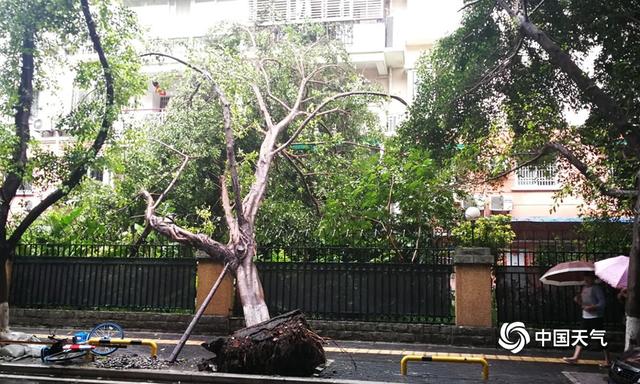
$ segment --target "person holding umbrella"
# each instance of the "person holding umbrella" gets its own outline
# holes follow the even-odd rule
[[[595,284],[595,268],[593,263],[584,261],[570,261],[558,264],[547,271],[540,279],[541,283],[557,286],[568,286],[583,285],[581,292],[574,297],[574,301],[582,307],[582,329],[586,331],[589,336],[592,330],[604,330],[604,322],[605,298],[604,292],[600,286]],[[578,362],[583,347],[578,343],[575,347],[574,354],[570,357],[564,357],[563,360],[570,364],[574,364]],[[610,362],[610,356],[605,346],[603,349],[605,358],[603,366],[609,366]]]
[[[593,330],[604,330],[604,312],[606,303],[603,289],[599,285],[595,284],[595,274],[592,272],[585,272],[583,277],[584,285],[580,293],[574,297],[574,301],[582,307],[582,329],[587,331],[587,335],[590,335]],[[563,357],[564,361],[570,364],[576,364],[582,351],[582,346],[578,343],[575,347],[574,354],[570,357]],[[605,359],[601,367],[608,367],[610,364],[610,356],[606,346],[602,346]]]

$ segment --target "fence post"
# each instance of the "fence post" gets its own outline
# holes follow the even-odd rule
[[[197,278],[196,301],[196,309],[202,303],[211,289],[224,267],[223,262],[214,260],[210,257],[197,251]],[[212,300],[204,312],[204,315],[208,315],[229,317],[233,308],[234,293],[233,280],[232,274],[227,274],[222,281]]]
[[[457,248],[454,254],[455,276],[455,311],[456,325],[465,326],[492,327],[491,265],[495,262],[489,248],[473,247],[475,248]]]

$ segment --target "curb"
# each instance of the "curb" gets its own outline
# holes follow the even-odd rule
[[[118,370],[99,368],[61,367],[51,366],[42,366],[22,364],[0,364],[0,378],[4,374],[25,374],[39,376],[46,376],[58,378],[80,377],[89,379],[130,380],[167,382],[174,383],[207,383],[240,384],[304,384],[308,383],[329,384],[384,384],[389,382],[382,382],[351,380],[343,380],[297,377],[292,377],[222,373],[208,373],[210,374],[191,372],[187,373],[173,370],[157,371],[140,369]]]

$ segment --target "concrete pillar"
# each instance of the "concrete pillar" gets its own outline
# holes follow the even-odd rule
[[[198,256],[197,257],[197,283],[196,308],[199,308],[211,289],[221,272],[223,268],[222,262],[212,260],[209,256]],[[228,271],[217,290],[210,303],[204,312],[204,315],[220,316],[227,317],[231,315],[233,308],[234,292],[233,277]]]
[[[457,248],[454,253],[455,279],[455,311],[456,325],[463,326],[492,327],[492,321],[491,266],[494,262],[494,258],[489,248]]]

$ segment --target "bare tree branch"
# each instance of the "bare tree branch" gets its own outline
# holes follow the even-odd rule
[[[406,106],[407,105],[406,101],[398,96],[396,96],[378,92],[360,91],[353,91],[349,92],[345,92],[334,95],[326,99],[312,112],[307,117],[298,128],[284,144],[275,149],[272,153],[276,154],[291,144],[306,127],[321,111],[326,105],[338,99],[355,95],[368,95],[385,97],[394,99],[400,102]]]
[[[245,221],[242,204],[241,191],[238,174],[238,169],[235,154],[235,146],[231,122],[230,103],[218,85],[214,83],[213,88],[218,97],[222,106],[225,136],[227,160],[232,179],[232,186],[234,195],[236,215],[236,219],[239,227],[241,227]]]
[[[141,193],[145,198],[147,202],[147,208],[145,212],[145,218],[151,226],[155,230],[162,235],[172,240],[183,244],[192,246],[207,253],[208,255],[222,259],[228,262],[233,262],[233,253],[227,247],[220,243],[203,234],[195,234],[180,227],[174,223],[155,215],[154,202],[152,197],[149,192],[143,189]]]
[[[239,237],[239,232],[237,220],[234,218],[226,184],[226,179],[224,175],[220,175],[220,180],[221,200],[227,224],[231,237],[232,241],[237,241]]]
[[[257,85],[251,83],[251,87],[255,95],[258,102],[259,108],[267,124],[267,128],[270,129],[273,127],[273,121],[271,115],[268,110],[261,92],[260,91]]]
[[[272,93],[270,85],[270,80],[266,71],[264,67],[264,63],[269,61],[273,61],[282,66],[282,63],[274,59],[262,59],[257,62],[258,71],[260,71],[264,79],[267,92],[267,96],[274,100],[286,109],[286,110],[291,111],[291,107],[286,103]]]

